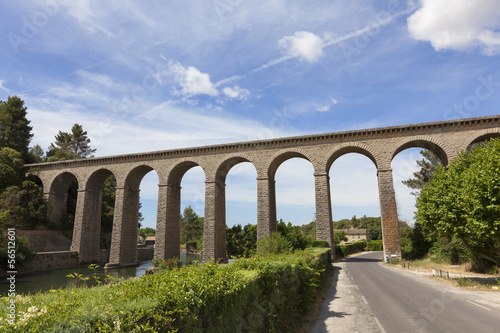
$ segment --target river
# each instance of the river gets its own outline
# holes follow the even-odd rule
[[[22,294],[33,293],[66,287],[75,285],[75,279],[66,276],[75,273],[85,276],[93,276],[94,270],[83,267],[76,268],[61,269],[24,275],[17,275],[15,283],[16,294]],[[151,261],[143,261],[136,267],[132,267],[113,269],[104,271],[103,267],[98,267],[95,273],[102,274],[107,274],[116,278],[124,278],[139,277],[143,276],[146,270],[152,267]],[[201,261],[200,255],[194,254],[188,254],[186,259],[186,253],[181,253],[180,259],[185,266],[188,259]],[[0,282],[0,296],[6,296],[9,289],[9,281],[3,278]]]

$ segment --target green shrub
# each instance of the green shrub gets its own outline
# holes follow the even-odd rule
[[[321,281],[330,265],[322,258],[330,258],[329,249],[309,249],[293,255],[278,255],[239,260],[229,265],[218,265],[214,263],[180,268],[175,267],[150,275],[105,286],[52,290],[48,292],[16,297],[16,325],[8,325],[7,320],[9,297],[0,298],[0,330],[6,332],[114,332],[118,331],[133,332],[289,332],[298,324],[314,302],[316,287]]]
[[[287,238],[283,236],[278,232],[274,232],[269,235],[267,235],[261,239],[257,241],[257,255],[262,256],[282,254],[288,254],[292,252],[293,248],[291,242]]]
[[[359,252],[365,251],[365,250],[367,246],[366,240],[361,240],[359,241],[336,246],[335,251],[336,249],[336,255],[340,257],[345,257],[351,254],[353,254]]]
[[[313,240],[311,244],[311,247],[316,248],[316,247],[323,248],[329,248],[330,246],[328,242],[323,240]]]
[[[367,243],[367,247],[368,251],[382,251],[383,249],[383,241],[381,240],[375,240]]]
[[[32,249],[30,244],[26,238],[22,237],[15,236],[15,267],[23,267],[24,263],[33,257],[34,253]],[[3,270],[8,271],[13,270],[8,266],[9,260],[9,244],[9,236],[0,236],[0,266]]]

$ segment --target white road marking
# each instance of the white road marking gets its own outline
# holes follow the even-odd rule
[[[367,306],[368,304],[368,303],[364,296],[361,296],[362,299]]]
[[[383,328],[380,322],[377,317],[374,317],[374,318],[376,322],[379,327],[379,328],[382,333],[386,333],[385,329]]]
[[[472,301],[468,300],[466,301],[468,302],[484,309],[490,311],[491,309],[481,305]]]

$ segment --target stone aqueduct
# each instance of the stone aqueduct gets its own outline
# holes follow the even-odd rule
[[[257,174],[257,224],[259,238],[276,230],[275,174],[279,166],[288,159],[298,157],[308,160],[314,168],[317,239],[328,241],[333,246],[332,213],[330,193],[329,170],[334,161],[346,153],[359,153],[368,157],[377,168],[383,239],[385,257],[401,257],[397,207],[394,189],[391,162],[395,155],[408,148],[417,147],[429,149],[435,153],[445,165],[471,144],[493,137],[500,136],[500,115],[493,116],[361,130],[254,141],[86,159],[28,165],[42,181],[49,208],[50,221],[59,223],[66,207],[68,189],[71,182],[76,179],[79,185],[72,243],[73,251],[79,251],[80,262],[89,262],[99,258],[102,189],[105,179],[113,174],[117,179],[115,210],[109,262],[106,267],[135,265],[137,261],[137,229],[139,198],[139,186],[143,177],[152,170],[156,171],[159,180],[157,212],[155,258],[165,258],[180,257],[180,185],[184,174],[192,167],[201,166],[205,175],[204,249],[203,260],[226,257],[225,228],[225,179],[231,168],[242,162],[249,162],[255,167]]]

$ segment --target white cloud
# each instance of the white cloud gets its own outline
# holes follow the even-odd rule
[[[314,105],[316,111],[321,112],[326,112],[330,110],[332,106],[338,104],[338,100],[335,99],[331,97],[328,103],[323,105],[315,104]]]
[[[500,54],[500,8],[498,0],[478,0],[474,1],[466,0],[421,0],[422,7],[416,12],[408,18],[408,28],[413,38],[430,42],[436,51],[444,49],[449,49],[461,51],[465,51],[479,48],[483,54],[491,55]]]
[[[2,90],[6,92],[7,92],[11,91],[3,85],[5,81],[4,80],[0,80],[0,90]]]
[[[329,105],[322,105],[314,104],[316,111],[322,112],[326,112],[329,111],[331,106]]]
[[[298,31],[292,36],[285,36],[277,43],[282,50],[287,56],[298,57],[311,63],[318,61],[320,57],[324,55],[323,49],[324,45],[324,40],[320,37],[310,32],[304,31]]]
[[[250,95],[250,91],[247,89],[242,88],[237,85],[236,85],[231,88],[232,87],[227,87],[223,88],[223,93],[228,97],[232,99],[246,100]]]
[[[217,96],[218,92],[215,86],[210,79],[209,74],[203,73],[193,66],[189,66],[187,69],[178,62],[170,62],[170,69],[177,79],[177,83],[182,87],[181,91],[175,89],[174,94],[179,95],[190,97],[196,95],[202,95]]]

